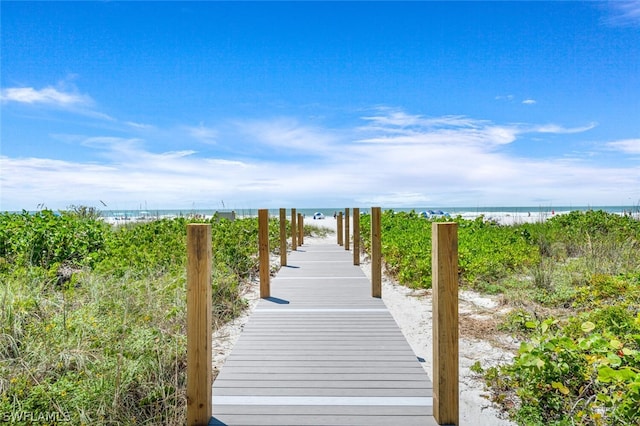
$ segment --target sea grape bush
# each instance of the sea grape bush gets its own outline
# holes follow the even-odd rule
[[[132,224],[114,229],[110,234],[99,256],[99,260],[95,270],[100,273],[107,273],[113,276],[122,277],[128,275],[137,278],[153,275],[161,275],[170,269],[184,267],[186,260],[186,227],[189,222],[186,218],[178,218],[174,219],[164,219],[142,224]]]
[[[480,217],[475,220],[453,219],[458,225],[459,272],[462,281],[472,286],[482,282],[493,282],[535,264],[540,260],[538,248],[526,235],[516,228],[506,227],[485,221]],[[431,288],[431,221],[425,219],[413,212],[401,212],[385,211],[381,216],[381,236],[382,254],[387,272],[396,277],[400,283],[411,287]],[[364,215],[361,219],[361,232],[366,250],[370,250],[370,215]]]
[[[231,268],[234,272],[240,276],[246,277],[248,274],[257,273],[259,263],[257,257],[258,231],[258,223],[256,218],[246,218],[233,221],[212,219],[213,226],[212,228],[213,250],[215,261],[226,265]],[[279,221],[272,218],[269,222],[269,245],[271,252],[279,248]]]
[[[23,266],[37,266],[49,270],[54,264],[67,263],[78,266],[93,265],[98,259],[98,254],[104,247],[109,230],[108,224],[94,217],[80,216],[72,212],[63,212],[56,214],[50,210],[43,210],[33,214],[25,211],[19,214],[13,213],[0,213],[0,257],[7,263]]]
[[[523,341],[512,364],[489,368],[483,375],[492,392],[492,400],[505,408],[512,418],[522,425],[589,425],[638,424],[640,420],[640,313],[635,318],[627,311],[624,320],[628,326],[623,333],[614,331],[618,324],[600,310],[570,319],[568,326],[560,326],[559,321],[551,318],[541,321],[532,321],[526,325],[535,330],[529,341]]]
[[[506,293],[506,299],[517,293],[518,305],[528,307],[518,309],[506,318],[500,329],[509,331],[523,341],[512,363],[483,370],[479,361],[473,371],[481,372],[490,390],[492,401],[506,411],[511,419],[522,425],[623,425],[640,424],[640,222],[636,218],[599,211],[576,212],[554,217],[543,223],[500,226],[480,218],[472,221],[455,218],[459,231],[459,278],[463,286]],[[388,273],[396,276],[401,283],[413,287],[431,287],[431,222],[413,213],[397,213],[387,211],[381,216],[383,260]],[[532,313],[540,303],[548,308],[560,308],[565,315],[561,318],[546,318]],[[361,217],[361,232],[367,251],[370,246],[370,215]]]

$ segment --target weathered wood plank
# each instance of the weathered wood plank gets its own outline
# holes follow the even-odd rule
[[[299,367],[308,368],[319,368],[328,367],[337,369],[344,368],[363,368],[380,369],[381,367],[392,366],[398,368],[422,368],[422,365],[416,360],[407,361],[403,356],[402,359],[394,361],[374,361],[366,360],[342,361],[320,360],[312,361],[278,360],[261,360],[257,361],[253,360],[243,360],[236,358],[231,360],[227,360],[224,365],[226,369],[242,367],[263,368],[271,368],[275,369],[282,368],[295,368]]]
[[[249,396],[359,396],[363,397],[368,396],[375,397],[398,397],[402,396],[411,397],[413,396],[432,397],[432,388],[427,388],[418,389],[412,388],[379,389],[367,388],[261,388],[233,387],[214,388],[214,401],[217,396],[238,396],[242,395]]]
[[[302,405],[298,406],[278,405],[250,405],[242,404],[242,410],[245,415],[258,414],[276,415],[280,414],[299,415],[325,415],[329,413],[335,414],[363,416],[372,414],[372,409],[371,405],[342,406],[332,406]],[[378,415],[425,415],[427,416],[432,414],[432,406],[387,406],[382,405],[374,407],[373,411]],[[236,405],[221,405],[218,409],[217,414],[236,414],[239,407]],[[379,398],[381,401],[385,398]]]
[[[375,360],[387,362],[385,368],[391,367],[390,361],[407,359],[406,353],[389,350],[381,352],[373,357],[366,356],[366,352],[360,351],[353,351],[343,352],[331,351],[321,352],[317,351],[298,351],[287,353],[282,359],[311,361],[324,359],[338,361],[358,361]],[[278,355],[283,351],[266,351],[260,356],[255,356],[245,355],[239,359],[252,360],[257,360],[261,359],[270,360],[277,359]]]
[[[334,380],[294,381],[262,381],[228,380],[217,378],[213,387],[242,387],[265,388],[332,388],[341,389],[345,388],[360,389],[371,389],[375,388],[382,389],[432,389],[432,385],[426,382],[420,381],[388,380],[356,380],[350,381]]]
[[[212,390],[210,385],[212,378],[212,338],[211,311],[212,307],[211,292],[212,260],[211,224],[190,224],[187,228],[187,371],[187,425],[203,424],[211,415],[211,406],[209,402],[212,396]]]
[[[369,373],[325,373],[321,374],[305,372],[299,373],[277,373],[269,372],[265,373],[249,372],[241,372],[235,371],[226,373],[220,380],[230,376],[235,380],[264,381],[301,381],[305,382],[313,380],[354,382],[371,381],[418,381],[423,383],[423,379],[414,371],[409,372],[389,371],[383,370],[384,373],[379,372]]]
[[[227,415],[221,415],[221,421],[217,416],[212,419],[208,426],[231,425],[252,425],[256,426],[269,425],[292,426],[323,425],[332,426],[387,426],[391,425],[414,426],[438,426],[432,416],[384,416],[372,415],[354,416],[332,415],[273,415],[269,416],[261,415]]]
[[[349,365],[340,367],[332,366],[321,367],[317,366],[294,365],[278,366],[257,366],[253,365],[237,366],[233,366],[225,365],[225,373],[233,375],[246,375],[269,374],[281,376],[287,374],[306,374],[310,375],[319,374],[326,374],[324,375],[336,374],[371,375],[379,373],[382,367],[386,373],[412,374],[416,374],[416,368],[422,369],[420,366],[406,366],[402,365],[390,366],[385,363],[380,366],[372,367],[361,367],[357,365]]]

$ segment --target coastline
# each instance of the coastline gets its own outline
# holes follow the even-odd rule
[[[385,208],[384,211],[391,210],[395,212],[411,212],[428,217],[448,217],[453,218],[460,217],[467,220],[474,220],[480,217],[498,224],[507,226],[528,223],[541,223],[553,217],[576,211],[601,210],[621,215],[630,214],[640,220],[640,208],[636,206],[616,206],[590,207],[586,206],[573,208],[566,207],[552,208],[538,208],[516,207],[503,208],[499,207],[487,207],[474,210],[463,208],[434,210],[421,208]],[[130,223],[145,222],[162,219],[170,219],[180,217],[210,219],[217,213],[228,215],[232,213],[238,218],[257,217],[258,209],[236,210],[217,210],[204,209],[186,212],[181,210],[158,210],[153,212],[145,211],[104,211],[102,218],[111,225],[122,225]],[[329,219],[333,219],[333,214],[343,209],[319,208],[321,209],[297,209],[297,213],[303,214],[307,219],[312,218],[315,212],[321,212]],[[279,209],[269,209],[270,217],[279,217]],[[369,209],[361,209],[361,214],[369,213]],[[287,218],[290,219],[290,209],[287,209]]]
[[[479,207],[427,208],[423,207],[382,207],[383,211],[403,212],[408,213],[413,212],[426,218],[439,217],[462,218],[466,220],[474,220],[482,216],[486,221],[491,221],[501,225],[516,225],[526,223],[541,223],[555,216],[569,213],[573,211],[582,211],[599,210],[620,215],[630,215],[640,221],[640,203],[639,205],[599,206],[553,206]],[[96,210],[104,221],[114,226],[165,219],[172,219],[182,217],[210,220],[216,214],[226,217],[233,215],[237,218],[257,217],[258,209],[247,208],[239,209],[193,209],[160,209],[138,210],[134,209],[114,210]],[[317,212],[323,213],[327,218],[331,218],[344,208],[297,208],[297,212],[310,219]],[[269,208],[269,217],[279,217],[279,209]],[[38,211],[24,211],[8,211],[4,213],[27,213],[34,214]],[[369,207],[360,208],[361,214],[366,214],[370,212]],[[287,218],[290,219],[291,209],[287,208]]]

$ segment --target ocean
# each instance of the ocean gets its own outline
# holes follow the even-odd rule
[[[411,207],[382,207],[383,211],[392,210],[396,212],[407,212],[414,211],[418,213],[432,211],[441,211],[454,217],[459,215],[463,217],[476,217],[482,215],[488,216],[525,215],[547,216],[566,213],[573,211],[601,210],[612,213],[623,214],[628,213],[639,214],[640,206],[521,206],[515,207],[493,206],[459,207],[427,207],[423,206]],[[104,210],[100,212],[105,219],[155,219],[167,217],[196,216],[210,217],[217,212],[235,212],[237,217],[248,217],[257,216],[259,209],[241,209],[187,209],[135,210]],[[302,214],[306,217],[312,217],[317,211],[328,217],[333,217],[334,213],[345,210],[344,208],[332,207],[319,207],[315,208],[296,208],[296,212]],[[279,208],[269,209],[270,216],[279,216]],[[370,212],[370,207],[360,207],[361,214]],[[287,208],[287,216],[291,214],[291,208]]]

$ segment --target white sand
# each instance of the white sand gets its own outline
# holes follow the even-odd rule
[[[502,347],[510,347],[514,350],[514,343],[504,336],[499,345],[486,340],[465,337],[462,332],[459,342],[460,388],[460,424],[481,426],[508,425],[514,424],[501,418],[499,412],[490,406],[483,383],[468,368],[477,361],[481,361],[483,367],[513,358],[512,352]],[[416,355],[425,360],[422,364],[428,375],[433,378],[432,369],[433,362],[431,338],[432,331],[431,308],[432,301],[430,291],[415,291],[400,285],[384,276],[382,293],[384,301]],[[259,298],[259,283],[255,279],[246,291],[245,296],[249,301],[250,307],[244,315],[216,331],[213,344],[214,372],[221,367],[240,334]],[[501,309],[497,301],[472,292],[462,291],[459,296],[460,303],[459,308],[460,316],[473,318],[480,321],[484,318],[490,319]],[[304,245],[323,243],[337,243],[336,228],[336,220],[331,217],[321,220],[305,219],[305,223],[331,228],[335,232],[324,239],[305,237]],[[371,276],[370,265],[365,258],[361,267],[367,276]],[[279,263],[279,257],[272,259],[275,263]]]

